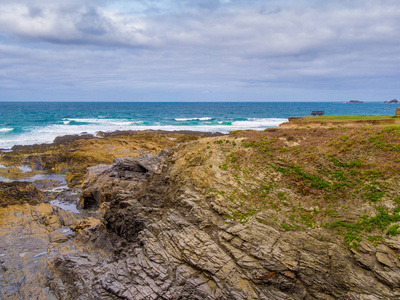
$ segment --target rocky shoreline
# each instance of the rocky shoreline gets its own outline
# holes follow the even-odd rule
[[[398,299],[400,295],[400,240],[395,228],[400,222],[398,215],[400,161],[395,157],[399,147],[400,131],[394,127],[354,128],[313,128],[293,129],[283,127],[262,132],[240,131],[228,135],[206,136],[201,134],[148,132],[112,133],[99,138],[66,137],[53,144],[30,147],[16,147],[14,151],[0,155],[0,164],[10,167],[29,165],[34,172],[66,173],[66,181],[45,180],[28,182],[0,183],[0,295],[2,299],[212,299]],[[53,205],[52,201],[79,203],[77,212],[70,212]]]

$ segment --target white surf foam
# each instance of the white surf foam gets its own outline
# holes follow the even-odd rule
[[[15,129],[13,128],[0,128],[0,132],[4,132],[3,133],[12,131]]]
[[[208,117],[203,117],[199,118],[176,118],[173,120],[178,121],[193,121],[197,120],[202,121],[212,120],[212,118]]]
[[[287,119],[277,118],[249,118],[248,120],[240,121],[236,121],[232,122],[232,126],[237,126],[242,127],[248,129],[250,129],[262,127],[268,127],[277,126],[282,123],[287,121]]]
[[[88,118],[69,118],[64,120],[67,121],[72,122],[70,121],[81,123],[106,123],[110,121],[120,121],[117,119],[106,119]]]
[[[51,125],[34,129],[32,131],[23,133],[19,135],[15,135],[8,137],[0,138],[0,148],[8,149],[15,145],[28,145],[46,143],[51,143],[56,137],[66,135],[86,133],[95,134],[100,131],[109,132],[119,130],[145,130],[149,129],[170,131],[179,130],[186,130],[210,132],[218,132],[227,133],[234,130],[242,130],[246,129],[261,130],[271,127],[275,127],[284,122],[287,122],[287,119],[279,118],[255,118],[242,121],[235,121],[231,123],[217,123],[194,125],[162,125],[158,124],[150,125],[144,125],[143,122],[133,122],[122,119],[119,120],[115,119],[73,119],[76,120],[92,120],[86,124],[78,124],[74,125],[64,124]]]

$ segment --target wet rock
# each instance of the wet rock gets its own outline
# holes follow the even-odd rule
[[[56,292],[50,288],[51,272],[48,267],[52,257],[61,251],[71,251],[74,247],[63,242],[67,241],[66,235],[60,232],[54,231],[55,228],[63,228],[63,224],[76,223],[75,215],[61,210],[43,203],[36,206],[32,206],[28,204],[20,205],[10,205],[0,210],[0,299],[42,299],[46,300],[69,299],[65,291],[60,291]],[[53,285],[58,281],[54,278]]]
[[[58,187],[64,186],[67,183],[58,180],[52,179],[40,179],[32,182],[33,186],[34,186],[40,190],[51,190]]]
[[[66,176],[66,179],[69,184],[69,186],[74,186],[81,185],[83,181],[83,177],[84,177],[82,173],[80,172],[68,172]]]
[[[11,183],[4,182],[0,182],[0,207],[6,207],[9,205],[21,205],[27,203],[33,205],[35,205],[43,201],[44,197],[43,193],[33,186],[32,183],[26,182],[9,182]]]
[[[172,147],[177,144],[185,141],[198,139],[200,136],[213,135],[217,134],[206,133],[186,132],[177,133],[162,131],[128,131],[112,133],[107,133],[99,134],[105,137],[100,138],[89,135],[73,135],[56,138],[53,144],[49,144],[18,146],[14,146],[11,153],[3,153],[0,157],[0,163],[9,166],[15,166],[24,164],[28,165],[35,171],[48,171],[67,174],[67,180],[70,187],[80,185],[88,167],[95,166],[101,164],[111,164],[114,159],[120,157],[134,157],[146,154],[156,154],[166,148]],[[19,170],[13,169],[16,173]]]

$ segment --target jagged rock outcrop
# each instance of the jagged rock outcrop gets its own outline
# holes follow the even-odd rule
[[[247,131],[233,133],[229,136],[194,140],[176,146],[159,154],[114,159],[111,165],[99,165],[88,169],[81,198],[82,206],[103,214],[102,218],[87,218],[87,214],[71,214],[48,204],[30,205],[10,205],[0,210],[0,297],[6,299],[141,299],[400,299],[400,293],[400,162],[398,158],[400,130],[396,125],[368,128],[346,128],[270,129],[263,132]],[[51,181],[35,182],[37,188],[50,189],[56,184]],[[32,193],[32,200],[39,202],[40,194]]]
[[[315,222],[308,219],[320,209],[317,203],[310,208],[300,206],[315,202],[317,190],[331,184],[296,169],[292,178],[285,179],[291,169],[282,161],[268,161],[268,155],[261,158],[265,165],[251,162],[259,146],[278,142],[293,150],[294,155],[299,155],[298,147],[303,140],[291,137],[291,131],[282,136],[279,132],[276,139],[260,139],[263,143],[244,142],[244,147],[236,146],[244,140],[233,136],[223,140],[204,139],[177,146],[167,155],[116,160],[112,166],[100,166],[90,169],[85,181],[86,190],[94,188],[90,194],[96,203],[107,203],[104,222],[78,236],[75,245],[79,249],[58,255],[53,264],[54,276],[61,279],[62,284],[55,289],[64,291],[70,299],[324,299],[398,299],[400,295],[399,259],[400,239],[393,235],[390,246],[363,240],[357,250],[348,247],[342,237],[328,227],[300,224],[293,228],[277,220],[289,220],[290,211],[285,208],[293,204],[293,218],[297,218],[296,206],[304,223]],[[367,206],[355,203],[345,220],[357,219],[357,213],[368,211]],[[249,196],[261,191],[266,191],[254,208],[250,209]],[[261,148],[263,153],[275,151],[284,159],[289,154],[280,147],[274,149]],[[279,198],[283,205],[278,209],[274,201]],[[346,211],[337,206],[336,216]],[[246,160],[244,165],[234,164],[241,159]],[[321,162],[320,168],[327,168],[327,162]],[[272,198],[268,193],[275,188],[276,192]],[[225,172],[230,165],[233,173]],[[310,133],[309,140],[317,133]],[[291,197],[295,203],[288,204]],[[319,144],[324,135],[319,135]],[[250,167],[259,168],[255,172]]]
[[[83,184],[83,189],[80,201],[81,207],[86,209],[89,208],[99,207],[102,203],[110,201],[117,190],[118,191],[123,190],[132,191],[138,188],[138,184],[153,174],[160,172],[160,165],[163,158],[168,152],[170,150],[164,150],[158,155],[149,154],[139,157],[116,158],[111,165],[100,165],[88,168]]]

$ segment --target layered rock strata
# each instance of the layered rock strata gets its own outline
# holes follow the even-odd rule
[[[91,202],[105,205],[104,226],[99,225],[81,236],[75,243],[80,250],[57,256],[54,265],[55,274],[64,282],[59,288],[66,292],[69,298],[82,299],[396,299],[400,297],[399,261],[397,257],[399,249],[399,239],[393,238],[391,247],[363,241],[357,250],[352,250],[345,244],[343,237],[319,226],[288,231],[274,218],[273,209],[251,211],[235,220],[227,217],[237,210],[239,214],[246,200],[241,203],[220,196],[237,188],[238,195],[243,184],[250,186],[271,179],[282,180],[280,172],[258,173],[251,172],[251,177],[231,177],[224,171],[227,157],[233,162],[233,157],[228,155],[241,140],[231,137],[223,141],[215,139],[205,139],[178,146],[168,154],[115,161],[114,165],[91,168],[85,182],[88,189],[95,188]],[[241,148],[242,155],[248,157],[250,148]]]
[[[47,204],[14,206],[10,205],[0,211],[0,264],[1,298],[24,299],[30,296],[39,299],[338,299],[400,299],[400,229],[400,161],[398,157],[400,130],[395,126],[374,128],[286,129],[270,129],[264,132],[245,131],[233,133],[228,137],[205,138],[182,143],[160,153],[136,157],[114,158],[113,163],[88,168],[80,200],[81,206],[102,214],[102,218],[88,218],[64,212]]]

